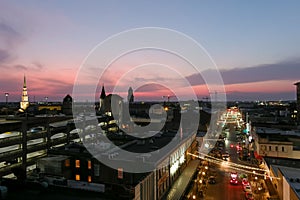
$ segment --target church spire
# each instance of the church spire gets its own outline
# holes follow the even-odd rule
[[[24,79],[23,86],[22,95],[21,99],[22,99],[20,103],[20,107],[22,110],[26,110],[29,105],[29,100],[27,90],[26,81],[26,77],[24,74]]]
[[[104,90],[104,86],[103,84],[102,89],[100,96],[100,99],[104,99],[106,97],[105,88]]]
[[[103,83],[102,90],[100,95],[99,108],[100,112],[103,113],[104,113],[104,108],[105,110],[104,105],[104,100],[106,97],[105,88],[104,90],[104,85]]]
[[[24,81],[23,88],[26,88],[26,77],[24,73]]]

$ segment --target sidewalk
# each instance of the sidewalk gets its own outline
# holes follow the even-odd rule
[[[269,194],[271,197],[274,196],[278,195],[277,192],[274,187],[270,179],[266,179],[265,182],[269,192]]]
[[[259,200],[261,199],[264,200],[268,198],[269,197],[270,197],[268,190],[268,188],[267,188],[263,179],[260,179],[256,181],[254,180],[250,181],[252,190],[253,193],[256,198],[254,198]],[[257,188],[260,186],[262,186],[262,189],[260,190]]]
[[[184,193],[192,178],[200,162],[200,160],[196,159],[194,160],[192,160],[183,171],[176,180],[171,187],[165,199],[170,200],[180,200],[184,194]]]

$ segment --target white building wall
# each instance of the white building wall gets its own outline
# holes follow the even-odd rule
[[[283,200],[290,200],[290,187],[285,177],[281,177],[283,178]]]

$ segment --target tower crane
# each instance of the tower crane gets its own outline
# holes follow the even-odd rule
[[[215,101],[217,101],[217,95],[220,94],[225,94],[229,93],[225,91],[226,92],[215,91],[213,92],[209,92],[209,94],[214,94],[215,96]]]
[[[167,102],[171,101],[170,100],[170,98],[177,97],[173,95],[168,95],[166,96],[162,96],[162,98],[167,98]]]

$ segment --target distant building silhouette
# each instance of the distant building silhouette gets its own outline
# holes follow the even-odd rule
[[[103,84],[102,88],[99,101],[99,110],[101,114],[104,114],[105,113],[104,102],[106,95],[104,86]]]
[[[63,100],[62,111],[63,114],[68,115],[72,115],[72,105],[73,101],[72,97],[68,94]]]
[[[297,123],[300,124],[300,82],[298,82],[293,85],[296,85],[297,99]]]
[[[121,122],[122,120],[123,102],[123,98],[120,96],[116,94],[110,94],[106,96],[104,100],[104,105],[103,107],[104,113],[108,114],[113,116],[116,121]]]
[[[27,109],[29,106],[29,100],[28,96],[26,82],[26,78],[24,74],[24,80],[22,94],[20,105],[21,110],[23,110],[23,111]]]
[[[127,96],[128,103],[130,103],[134,102],[133,88],[132,90],[131,86],[128,91],[128,98]]]

